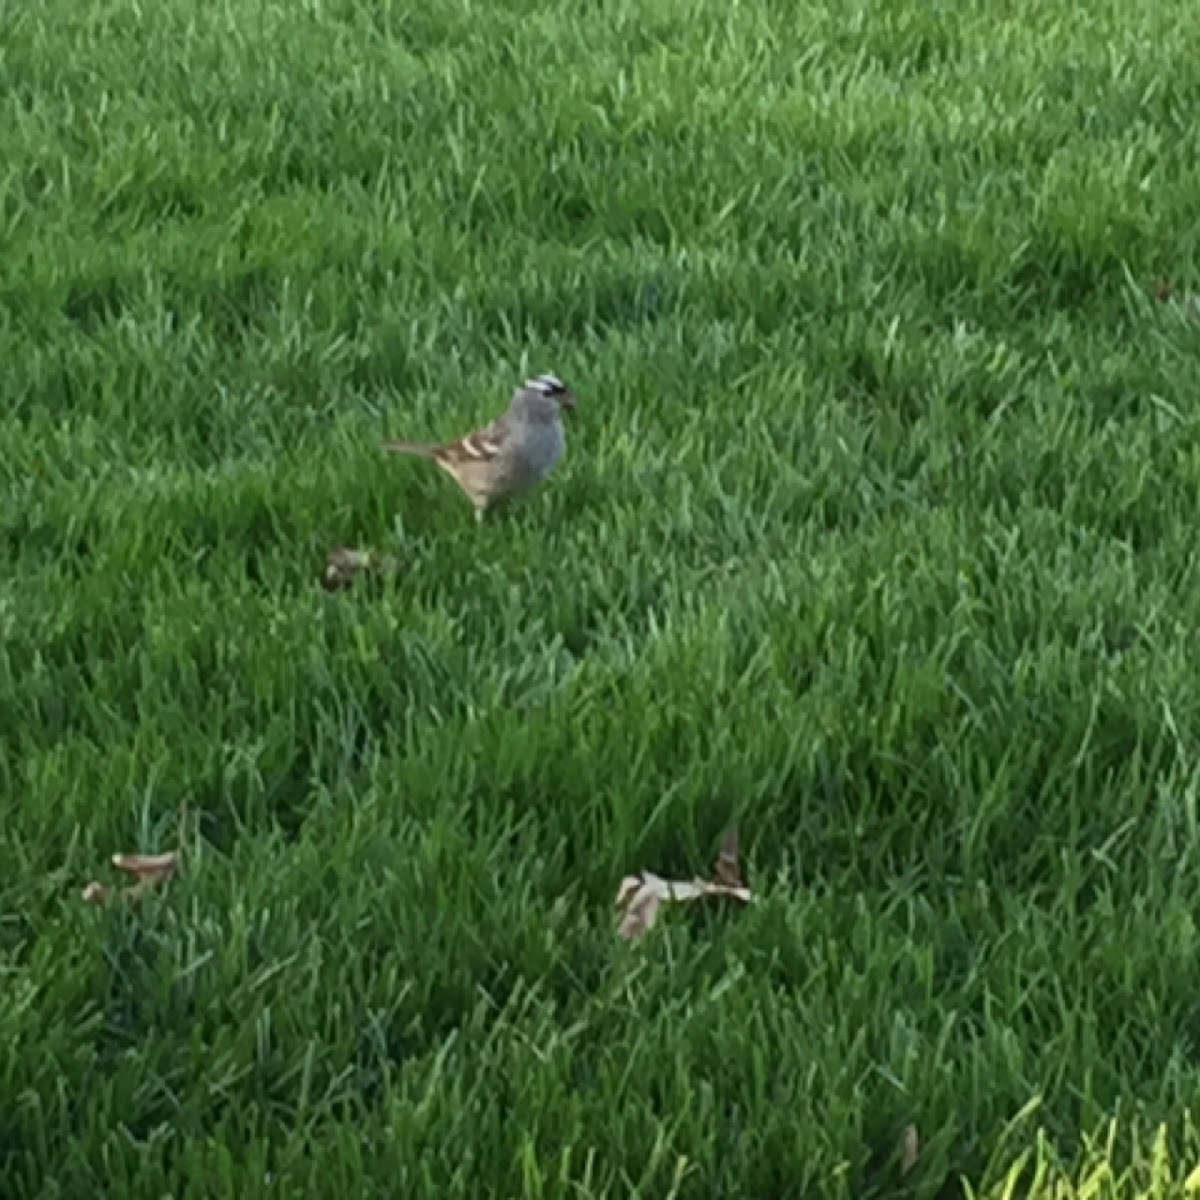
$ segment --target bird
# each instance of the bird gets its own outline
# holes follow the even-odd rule
[[[563,457],[566,448],[562,414],[564,410],[574,410],[577,396],[556,374],[540,374],[515,389],[507,411],[487,425],[446,443],[424,443],[388,440],[381,443],[388,452],[431,459],[453,478],[474,505],[476,521],[480,523],[493,504],[527,492],[545,481]]]

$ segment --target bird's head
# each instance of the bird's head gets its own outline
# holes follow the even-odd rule
[[[551,374],[542,374],[528,380],[514,392],[513,406],[524,412],[528,418],[536,420],[554,420],[560,417],[562,410],[574,410],[577,397],[562,380]]]

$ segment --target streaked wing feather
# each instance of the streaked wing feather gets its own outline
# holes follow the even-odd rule
[[[495,458],[500,451],[509,431],[508,423],[505,416],[501,416],[487,426],[468,434],[463,437],[438,448],[438,456],[444,460],[460,463],[471,462],[487,462]]]

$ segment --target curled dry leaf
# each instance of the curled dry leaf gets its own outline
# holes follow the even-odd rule
[[[1200,292],[1181,290],[1167,277],[1156,282],[1153,289],[1156,300],[1161,304],[1170,306],[1175,311],[1190,319],[1200,319]]]
[[[348,588],[359,573],[365,570],[374,570],[391,574],[396,568],[395,560],[370,550],[360,550],[348,547],[337,547],[329,552],[325,568],[321,578],[321,584],[328,592]]]
[[[126,889],[116,890],[93,880],[83,889],[82,896],[85,902],[100,907],[107,905],[116,896],[135,901],[148,891],[171,880],[178,867],[179,855],[175,851],[156,855],[114,854],[112,860],[115,867],[133,876],[136,882]]]
[[[649,871],[643,871],[622,879],[615,906],[624,913],[617,932],[627,940],[635,940],[643,936],[654,925],[663,904],[671,902],[686,902],[713,896],[733,899],[748,904],[752,898],[750,890],[744,885],[740,864],[737,832],[733,829],[724,840],[716,863],[713,881],[695,879],[689,882],[667,880]]]
[[[370,552],[359,551],[352,548],[338,547],[329,552],[321,582],[323,587],[330,591],[339,590],[350,586],[355,576],[370,563]]]
[[[112,860],[114,866],[135,876],[139,884],[144,883],[155,884],[169,880],[176,870],[178,863],[178,855],[174,851],[162,854],[153,855],[115,854]]]
[[[723,840],[715,866],[714,876],[717,883],[730,888],[740,888],[744,886],[740,864],[740,851],[738,833],[736,828],[730,831]]]

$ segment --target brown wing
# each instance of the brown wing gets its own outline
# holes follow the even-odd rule
[[[496,458],[509,434],[509,424],[506,416],[501,416],[487,426],[454,441],[440,445],[434,449],[434,457],[449,464],[484,463]]]

